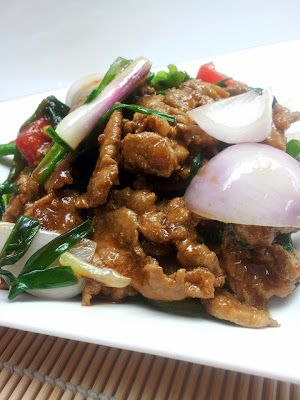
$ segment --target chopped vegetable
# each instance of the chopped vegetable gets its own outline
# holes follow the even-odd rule
[[[197,155],[192,158],[190,173],[190,175],[189,179],[192,180],[192,179],[198,172],[200,168],[204,158],[203,154],[200,151]]]
[[[105,87],[113,81],[117,75],[121,73],[124,69],[128,67],[132,61],[133,60],[128,60],[121,57],[118,57],[111,65],[110,67],[99,84],[97,88],[96,88],[89,94],[84,103],[84,104],[88,104],[89,103],[93,100],[103,91]]]
[[[205,82],[210,83],[216,84],[222,82],[226,82],[227,86],[233,83],[233,80],[224,74],[217,71],[216,72],[215,66],[213,62],[201,65],[197,74],[197,79],[200,79]]]
[[[88,95],[95,89],[96,89],[99,84],[101,77],[99,73],[94,73],[83,77],[76,81],[72,84],[67,92],[65,102],[71,109],[73,109],[83,104]]]
[[[8,298],[11,300],[26,291],[34,289],[41,289],[58,288],[78,284],[78,280],[70,267],[56,267],[43,270],[35,270],[20,276],[13,282],[10,288]]]
[[[20,274],[23,275],[32,271],[39,270],[43,270],[47,268],[64,252],[68,250],[82,239],[88,235],[92,232],[91,220],[87,220],[82,223],[71,230],[57,237],[47,244],[40,249],[29,258],[26,263]]]
[[[16,183],[11,183],[6,181],[2,184],[0,184],[0,217],[1,219],[5,211],[8,199],[9,198],[8,195],[17,193],[18,191],[18,187]]]
[[[70,266],[78,277],[89,278],[94,280],[100,282],[109,287],[121,288],[125,287],[129,285],[132,279],[126,277],[122,275],[110,268],[105,267],[99,268],[78,258],[69,252],[66,252],[61,255],[59,260],[61,265]]]
[[[284,233],[280,233],[282,234],[278,234],[275,239],[274,242],[281,245],[285,250],[289,252],[293,252],[295,249],[290,233],[286,234]]]
[[[193,179],[186,192],[185,199],[187,207],[197,214],[212,219],[227,223],[233,223],[249,225],[284,227],[293,227],[300,228],[300,164],[286,153],[268,145],[251,143],[230,146],[211,159],[207,163]]]
[[[99,96],[89,103],[81,106],[69,114],[61,121],[57,127],[56,132],[64,142],[74,150],[90,133],[97,124],[102,116],[108,111],[113,104],[120,101],[131,93],[134,88],[146,77],[151,67],[151,63],[147,59],[140,57],[134,61],[106,86]],[[46,155],[32,175],[37,178],[39,183],[44,183],[50,176],[57,164],[66,152],[65,148],[57,143],[55,143],[52,149]]]
[[[225,88],[230,84],[227,82],[230,82],[232,78],[227,78],[223,79],[213,84],[218,86],[224,88]]]
[[[108,84],[98,97],[96,97],[93,101],[78,108],[66,116],[55,129],[57,133],[74,151],[82,141],[82,140],[88,136],[99,120],[112,105],[120,101],[131,93],[134,88],[144,79],[150,70],[151,64],[147,59],[140,57],[134,61],[111,82]]]
[[[43,100],[39,105],[36,110],[31,117],[30,117],[24,122],[20,128],[20,133],[29,125],[41,117],[51,122],[51,125],[55,128],[62,119],[67,115],[69,111],[69,107],[63,103],[58,100],[55,96],[49,96]]]
[[[0,257],[0,267],[8,265],[12,265],[16,263],[26,253],[39,229],[39,222],[36,220],[29,217],[23,215],[18,219],[13,228],[1,252]]]
[[[54,140],[54,142],[58,143],[61,147],[65,148],[66,152],[72,151],[72,149],[65,143],[51,126],[46,129],[47,134]]]
[[[59,144],[60,143],[55,142],[54,144],[41,161],[37,167],[33,172],[32,177],[40,184],[44,184],[48,179],[54,170],[57,164],[64,156],[69,151],[64,147]]]
[[[16,144],[14,143],[9,143],[7,144],[0,144],[0,157],[6,156],[9,155],[14,155],[16,152]]]
[[[190,77],[187,73],[183,71],[179,71],[175,65],[171,64],[168,67],[169,72],[165,71],[160,71],[158,72],[151,78],[150,83],[158,92],[163,93],[168,89],[173,87],[177,88],[184,82],[191,78]]]
[[[155,110],[146,108],[138,105],[132,104],[116,103],[106,112],[102,118],[101,117],[100,123],[106,123],[113,111],[119,109],[126,109],[131,111],[140,113],[148,115],[154,115],[164,119],[171,123],[175,123],[176,119],[176,117],[172,115],[168,114]]]
[[[29,164],[34,164],[38,158],[38,152],[41,147],[46,143],[52,142],[50,136],[46,133],[46,129],[50,126],[50,121],[45,119],[44,117],[39,117],[38,119],[32,122],[22,129],[16,139],[16,144],[23,157],[26,159]]]
[[[249,91],[245,93],[225,99],[203,105],[188,112],[188,115],[208,134],[221,141],[229,144],[251,142],[260,142],[264,140],[270,135],[272,127],[272,105],[273,97],[269,89],[265,89],[261,95],[254,91]]]
[[[300,161],[300,141],[296,139],[291,139],[287,144],[286,151],[287,153],[298,161]]]

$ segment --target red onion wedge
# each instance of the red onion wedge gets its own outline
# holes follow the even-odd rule
[[[185,200],[188,208],[201,216],[227,223],[279,227],[291,227],[300,228],[300,163],[284,152],[268,145],[248,143],[230,146],[211,159],[198,173],[191,182],[185,194]]]
[[[57,126],[56,131],[63,141],[69,145],[74,151],[86,136],[90,133],[104,113],[109,110],[112,105],[121,101],[132,92],[135,88],[147,75],[151,67],[151,63],[147,58],[140,57],[135,60],[108,85],[106,87],[99,96],[95,98],[92,102],[82,105],[66,116]]]
[[[272,120],[272,108],[273,96],[270,89],[266,89],[260,94],[253,90],[251,90],[243,94],[235,96],[222,100],[206,104],[188,112],[189,116],[207,133],[211,136],[223,142],[231,144],[251,142],[260,142],[266,139],[271,134]]]

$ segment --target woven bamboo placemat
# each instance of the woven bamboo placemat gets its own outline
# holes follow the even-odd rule
[[[102,346],[0,327],[0,400],[29,400],[33,399],[44,400],[80,400],[84,399],[145,400],[177,400],[195,400],[266,400],[300,400],[300,386],[288,383],[198,365],[190,363]]]

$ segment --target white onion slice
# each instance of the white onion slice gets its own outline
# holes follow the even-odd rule
[[[189,116],[207,133],[211,136],[223,142],[231,144],[250,142],[260,142],[266,139],[270,135],[272,126],[272,106],[273,98],[270,89],[265,89],[261,95],[255,91],[251,90],[243,94],[235,96],[222,100],[206,104],[188,112]]]
[[[58,125],[56,129],[57,133],[74,151],[96,125],[100,118],[110,109],[113,104],[122,100],[133,91],[137,84],[145,78],[150,70],[151,66],[150,61],[140,56],[125,69],[108,85],[104,89],[94,100],[87,104],[84,104],[66,116]]]
[[[83,102],[91,92],[93,90],[97,87],[100,81],[101,77],[99,73],[94,73],[81,78],[74,82],[70,87],[66,95],[65,103],[72,109],[74,109],[83,103]]]
[[[28,259],[33,254],[42,247],[47,244],[52,240],[56,238],[59,234],[55,232],[43,230],[39,230],[39,231],[33,240],[30,247],[26,253],[18,262],[11,266],[5,266],[3,268],[12,272],[16,276],[18,275]],[[78,283],[74,285],[60,288],[42,289],[36,289],[27,292],[41,298],[46,298],[58,300],[59,299],[66,299],[74,297],[80,294],[82,291],[84,283],[84,279],[80,279]],[[96,247],[96,243],[88,239],[82,239],[77,245],[70,249],[70,253],[72,253],[84,261],[91,261],[95,252]],[[14,223],[0,222],[0,252],[13,229]],[[57,261],[54,266],[59,265]]]
[[[268,145],[260,144],[238,144],[227,148],[211,159],[199,172],[193,179],[186,192],[185,199],[187,207],[197,214],[212,219],[228,223],[233,223],[251,225],[279,227],[291,227],[300,228],[300,163],[284,152]]]
[[[100,268],[88,263],[81,260],[68,252],[66,252],[61,255],[59,260],[61,265],[66,266],[70,266],[73,270],[76,275],[80,277],[89,278],[104,284],[109,287],[121,288],[125,287],[129,285],[132,279],[126,277],[122,275],[110,268],[105,268],[107,267]]]

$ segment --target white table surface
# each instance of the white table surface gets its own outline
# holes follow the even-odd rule
[[[153,0],[149,1],[137,0],[53,0],[49,2],[38,0],[14,0],[8,1],[0,0],[0,101],[67,86],[79,77],[90,72],[105,70],[112,60],[118,56],[131,57],[143,55],[151,59],[155,65],[162,65],[172,62],[200,58],[261,45],[300,38],[300,0],[288,0],[284,2],[276,0],[228,1],[212,0],[208,1],[198,0]]]

